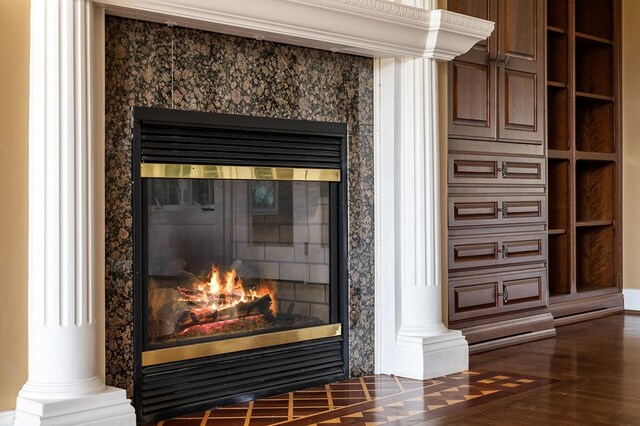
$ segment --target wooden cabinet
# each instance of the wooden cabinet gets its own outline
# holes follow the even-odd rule
[[[549,244],[546,184],[547,172],[545,153],[545,66],[544,43],[545,29],[543,0],[448,0],[449,8],[454,11],[496,21],[495,33],[449,65],[448,190],[448,267],[449,327],[461,329],[471,344],[471,352],[555,335],[553,319],[548,310],[547,265]]]
[[[616,312],[622,310],[620,219],[621,200],[620,103],[620,4],[619,0],[554,0],[547,3],[547,92],[549,115],[547,132],[549,197],[549,277],[550,309],[558,323],[566,323]]]
[[[448,290],[449,297],[452,301],[452,311],[449,316],[455,320],[461,320],[539,307],[543,307],[546,302],[546,269],[537,269],[518,273],[496,274],[450,281]]]
[[[496,30],[488,40],[477,44],[471,51],[451,62],[449,69],[449,137],[492,140],[515,143],[542,144],[544,136],[544,49],[543,2],[538,0],[458,0],[449,2],[450,10],[496,22]]]

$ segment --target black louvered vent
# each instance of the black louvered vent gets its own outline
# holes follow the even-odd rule
[[[271,167],[332,168],[340,168],[346,128],[345,124],[329,123],[321,123],[234,116],[216,115],[216,119],[206,124],[198,123],[186,123],[174,124],[163,121],[157,117],[142,119],[140,129],[141,161],[147,163],[170,163],[263,166]],[[171,111],[179,115],[185,111]]]
[[[145,422],[153,421],[166,417],[167,411],[177,415],[200,411],[217,406],[241,402],[267,395],[286,392],[291,390],[344,379],[344,369],[342,355],[342,339],[334,337],[333,341],[302,343],[240,353],[166,364],[143,368],[142,387],[142,417]]]

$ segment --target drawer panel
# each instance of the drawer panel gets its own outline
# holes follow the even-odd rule
[[[498,304],[496,295],[498,292],[498,281],[488,283],[458,287],[454,293],[456,304],[455,302],[456,311],[463,311],[494,308],[498,308]]]
[[[545,159],[541,157],[517,157],[497,155],[448,154],[448,184],[492,184],[503,185],[507,184],[526,185],[544,185],[546,180],[545,171]]]
[[[539,161],[532,162],[531,160],[525,161],[511,161],[503,159],[502,164],[503,169],[502,174],[504,179],[511,180],[531,180],[540,181],[542,178],[542,172],[544,165],[544,159],[539,159]]]
[[[545,306],[547,301],[546,286],[546,269],[537,269],[521,272],[469,278],[449,281],[449,321],[456,321],[492,315]]]
[[[544,223],[546,219],[546,197],[542,195],[522,196],[503,196],[497,194],[480,197],[453,196],[448,199],[448,227],[498,225],[529,223]]]
[[[456,238],[449,239],[448,252],[449,270],[455,270],[508,265],[527,262],[547,261],[547,233],[536,233],[523,235],[490,235],[485,237],[469,238]]]

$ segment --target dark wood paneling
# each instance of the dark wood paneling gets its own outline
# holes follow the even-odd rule
[[[518,235],[494,235],[482,237],[449,239],[448,257],[449,267],[451,271],[455,270],[475,268],[492,267],[529,262],[546,261],[547,247],[547,234]]]
[[[614,220],[616,187],[615,186],[615,164],[603,162],[583,161],[578,161],[576,171],[576,214],[577,222],[588,221],[596,221],[601,220],[610,221]]]
[[[479,317],[495,315],[544,306],[546,302],[546,271],[541,269],[508,274],[502,274],[453,280],[449,280],[449,320],[454,322]]]
[[[533,0],[499,0],[498,10],[500,15],[498,50],[502,52],[502,60],[498,75],[498,139],[521,143],[533,143],[542,144],[544,137],[544,60],[544,10],[543,1]]]
[[[538,223],[546,221],[546,197],[538,195],[531,196],[495,195],[476,197],[459,196],[450,197],[448,203],[448,223],[451,228],[463,226],[475,226],[506,225],[520,223]]]
[[[537,106],[538,100],[536,96],[537,83],[537,76],[533,74],[515,71],[505,70],[505,92],[504,125],[506,129],[513,130],[522,130],[531,132],[535,132],[538,119],[537,114]]]
[[[545,185],[545,158],[529,157],[513,157],[489,155],[457,154],[448,154],[448,184],[519,185]]]
[[[476,59],[475,62],[455,61],[449,64],[450,73],[449,122],[449,133],[461,136],[472,136],[477,138],[492,139],[496,138],[495,117],[495,68],[486,60],[486,54],[482,55],[467,55],[469,60]]]
[[[503,4],[499,5],[499,11],[504,13],[503,30],[504,40],[502,46],[504,46],[503,52],[511,57],[518,57],[533,61],[537,61],[538,51],[537,47],[538,33],[538,17],[537,8],[541,8],[541,2],[529,0],[503,0]]]

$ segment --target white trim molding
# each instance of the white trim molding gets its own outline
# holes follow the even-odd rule
[[[388,59],[376,61],[380,86],[376,88],[376,159],[388,152],[394,159],[390,165],[376,164],[377,245],[376,298],[390,308],[376,307],[377,352],[400,351],[397,364],[384,364],[388,356],[377,356],[384,372],[399,372],[410,377],[422,378],[465,369],[466,343],[459,333],[447,330],[441,322],[439,206],[437,103],[437,76],[433,59],[451,59],[491,33],[493,23],[442,11],[433,11],[382,0],[31,0],[30,122],[29,127],[29,378],[18,395],[15,425],[135,425],[135,414],[123,390],[105,386],[104,379],[104,13],[288,43]],[[393,261],[379,262],[397,257],[396,248],[401,250],[401,260],[420,274],[410,281],[396,269]],[[394,220],[402,214],[411,221],[399,228]],[[402,363],[420,365],[414,372],[400,369]],[[382,317],[391,325],[381,328]],[[382,287],[380,277],[391,279]]]
[[[15,411],[0,411],[0,426],[10,426],[14,424]]]
[[[623,288],[624,306],[625,310],[634,311],[640,311],[640,289]]]
[[[93,0],[103,5],[109,14],[159,22],[170,22],[177,25],[284,43],[373,57],[430,57],[440,59],[450,59],[468,50],[476,43],[490,35],[495,25],[491,22],[443,10],[430,11],[385,0],[150,0]]]

